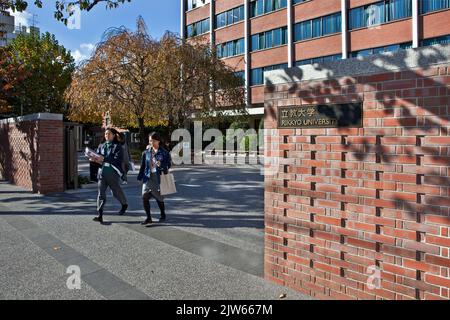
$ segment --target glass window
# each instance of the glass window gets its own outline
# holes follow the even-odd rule
[[[273,45],[276,46],[280,46],[282,43],[282,29],[275,29],[273,32]]]
[[[273,4],[273,0],[265,0],[264,3],[265,8],[264,9],[264,13],[266,13],[270,12],[274,10]]]
[[[229,11],[227,11],[227,25],[233,24],[233,11],[231,10]]]
[[[201,32],[202,34],[210,31],[210,22],[209,18],[204,20],[203,20],[201,24],[202,24],[202,32]]]
[[[282,40],[283,44],[287,44],[288,42],[288,34],[287,27],[283,27],[285,28],[282,28]]]
[[[420,0],[420,13],[422,14],[434,11],[450,8],[450,0]]]
[[[296,62],[295,64],[296,66],[300,66],[307,65],[312,63],[311,59],[304,59],[306,60],[301,60]]]
[[[373,50],[371,49],[367,49],[365,50],[361,50],[357,52],[355,52],[355,57],[363,57],[371,55],[373,52]]]
[[[439,37],[426,39],[422,41],[421,45],[423,46],[427,46],[439,44],[450,44],[450,35],[446,35],[448,36],[443,36]]]
[[[341,29],[341,14],[339,13],[323,17],[323,22],[322,26],[323,30],[322,31],[322,35],[324,35],[336,33],[340,31]]]
[[[317,18],[317,19],[312,20],[312,37],[320,37],[322,34],[321,28],[322,20],[321,18]]]
[[[245,10],[244,6],[241,6],[239,10],[239,14],[240,20],[241,21],[245,19]]]
[[[265,48],[269,48],[273,47],[273,32],[271,31],[267,31],[269,32],[265,32]]]
[[[265,14],[264,13],[264,1],[262,0],[256,0],[257,5],[256,10],[256,16],[259,15]]]
[[[365,12],[366,13],[365,17],[366,21],[365,26],[373,26],[381,24],[385,22],[386,21],[385,12],[385,4],[384,2],[380,2],[378,3],[372,4],[366,7]]]
[[[302,22],[295,25],[295,40],[298,41],[308,39],[312,38],[311,37],[311,20],[303,22]]]
[[[240,8],[239,7],[232,10],[233,14],[233,16],[232,23],[236,23],[236,22],[240,21]]]
[[[360,7],[352,9],[349,12],[349,29],[351,30],[364,27],[366,26],[365,21],[365,12],[364,7]]]
[[[251,81],[250,81],[252,86],[256,85],[260,85],[263,84],[263,72],[262,68],[251,69]]]
[[[245,83],[245,71],[237,71],[239,72],[235,72],[235,76],[239,78],[241,81],[241,85],[244,85]]]
[[[265,43],[265,38],[264,33],[262,33],[258,35],[259,39],[259,49],[264,49],[266,48]]]
[[[187,28],[187,37],[193,37],[194,35],[194,29],[192,24],[190,25],[188,25]]]
[[[404,18],[409,17],[412,15],[412,5],[411,0],[390,0],[388,5],[389,19],[390,21]]]
[[[235,8],[225,12],[216,15],[216,28],[219,28],[236,23],[240,21],[244,20],[244,6],[240,6],[240,7]]]
[[[338,55],[334,55],[326,56],[323,57],[322,62],[330,62],[339,60],[343,57],[339,54]]]
[[[251,47],[252,51],[256,51],[259,50],[259,34],[254,34],[256,35],[252,35],[251,40]]]
[[[245,51],[245,40],[244,38],[237,40],[237,54],[243,54]]]

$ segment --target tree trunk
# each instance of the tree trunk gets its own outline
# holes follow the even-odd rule
[[[168,121],[168,141],[171,145],[171,137],[173,132],[176,128],[175,127],[175,121],[174,116],[173,116],[171,111],[169,112]]]
[[[142,149],[145,149],[148,143],[148,138],[145,131],[145,125],[144,118],[138,118],[139,131],[140,141],[140,145]]]

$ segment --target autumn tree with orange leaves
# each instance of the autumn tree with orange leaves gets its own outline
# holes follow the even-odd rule
[[[0,48],[0,114],[10,114],[12,111],[12,107],[8,101],[12,97],[17,94],[14,89],[18,85],[27,77],[28,73],[24,70],[24,66],[14,58],[12,52],[4,48]]]
[[[217,57],[208,44],[189,44],[182,41],[174,34],[166,33],[159,42],[151,38],[146,29],[144,21],[140,18],[135,32],[125,29],[111,29],[105,34],[104,41],[99,44],[91,58],[82,64],[74,74],[72,84],[66,94],[67,101],[70,105],[69,118],[74,121],[85,122],[100,122],[103,114],[109,112],[115,125],[139,127],[142,142],[146,140],[145,126],[165,124],[170,132],[179,127],[183,127],[194,115],[196,119],[216,119],[231,114],[245,114],[244,91],[241,79]]]

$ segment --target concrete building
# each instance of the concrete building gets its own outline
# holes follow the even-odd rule
[[[4,11],[0,11],[0,47],[6,46],[11,40],[15,38],[15,33],[14,35],[15,27],[14,16],[11,16],[9,12]]]
[[[182,0],[181,36],[186,39],[197,41],[208,41],[217,48],[219,56],[239,74],[244,78],[247,91],[247,103],[249,107],[249,113],[260,119],[264,112],[264,72],[279,69],[373,54],[440,43],[450,43],[450,0],[264,0]]]
[[[29,27],[21,25],[15,25],[15,18],[9,12],[5,11],[0,11],[0,47],[8,45],[11,41],[15,39],[19,34],[29,34],[40,35],[40,29],[34,25]]]

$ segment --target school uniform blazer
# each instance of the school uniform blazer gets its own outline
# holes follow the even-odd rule
[[[109,149],[107,153],[104,147],[105,144],[100,144],[97,150],[97,153],[102,155],[104,158],[103,165],[102,169],[106,163],[110,164],[115,171],[121,176],[123,175],[123,170],[122,166],[123,158],[123,150],[122,146],[118,143],[117,142],[113,142],[109,145]],[[99,178],[101,178],[102,170],[100,170],[99,173]]]
[[[150,169],[149,165],[154,153],[153,148],[151,148],[146,150],[142,153],[142,157],[140,170],[137,179],[145,183],[149,180],[150,176]],[[160,147],[155,155],[157,159],[162,159],[160,167],[156,167],[157,174],[158,180],[158,184],[160,184],[160,177],[162,173],[166,174],[171,167],[171,162],[172,162],[170,153],[166,150]]]

